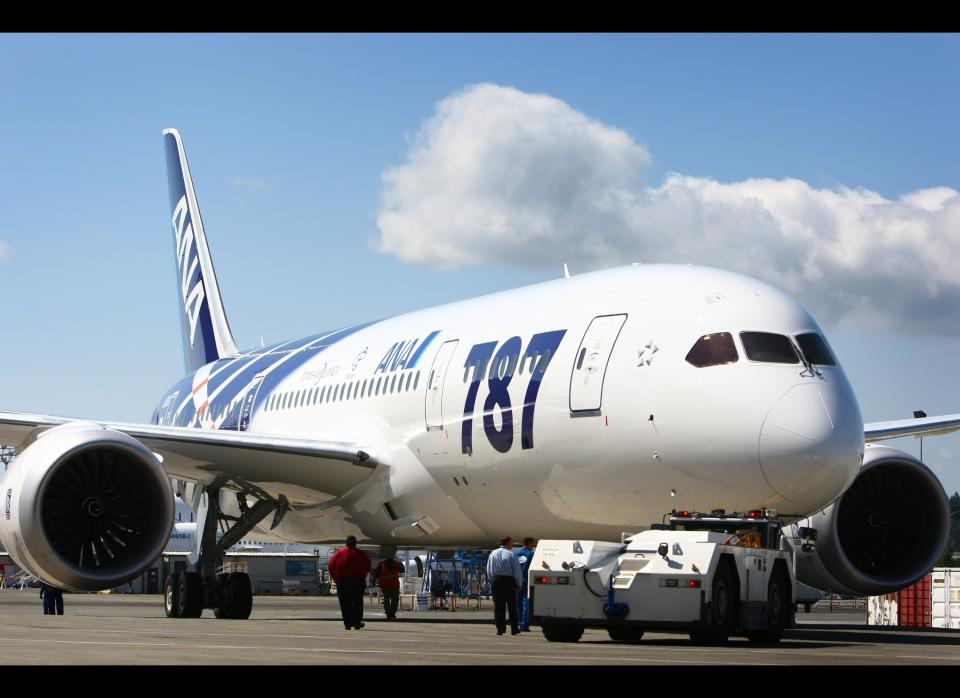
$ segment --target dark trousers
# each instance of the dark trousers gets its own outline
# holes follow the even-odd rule
[[[43,602],[43,610],[45,615],[63,615],[64,609],[62,592],[58,591],[53,591],[48,588],[44,593]]]
[[[494,604],[494,611],[496,627],[498,632],[505,632],[506,627],[505,618],[507,609],[509,610],[510,624],[513,632],[518,632],[517,597],[517,586],[515,578],[508,576],[496,576],[492,581],[492,589]]]
[[[399,588],[381,587],[381,591],[383,598],[384,609],[388,619],[396,616],[399,599]]]
[[[345,627],[349,629],[355,627],[359,628],[363,613],[363,595],[365,587],[365,579],[361,577],[342,577],[336,580],[338,597]]]

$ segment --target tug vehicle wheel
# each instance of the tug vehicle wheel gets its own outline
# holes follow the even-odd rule
[[[544,636],[548,641],[555,642],[576,642],[582,637],[584,630],[583,626],[571,624],[543,624],[542,629]]]
[[[698,644],[720,644],[726,642],[733,630],[737,614],[737,590],[735,580],[735,574],[728,562],[722,560],[713,579],[709,625],[704,628],[699,628],[690,632],[691,640]]]
[[[634,643],[640,641],[644,633],[643,628],[625,627],[619,627],[617,628],[608,628],[607,631],[610,638],[613,642],[620,643]]]
[[[768,584],[767,612],[766,616],[767,626],[765,630],[748,632],[747,637],[752,643],[776,644],[781,640],[788,621],[790,599],[786,582],[781,568],[773,573]]]

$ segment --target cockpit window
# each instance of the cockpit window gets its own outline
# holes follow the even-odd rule
[[[820,365],[836,365],[836,360],[826,342],[819,334],[813,333],[807,333],[805,334],[796,335],[797,342],[806,358],[811,364]]]
[[[784,335],[762,332],[741,332],[740,336],[748,359],[758,362],[796,364],[800,362],[799,358],[790,340]]]
[[[697,367],[705,367],[736,362],[739,357],[731,335],[725,331],[702,336],[694,345],[686,357],[686,361]]]

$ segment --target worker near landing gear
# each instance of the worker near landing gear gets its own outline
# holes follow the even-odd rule
[[[528,537],[523,540],[524,546],[512,552],[520,564],[522,581],[517,593],[517,604],[519,619],[519,626],[522,632],[530,632],[530,613],[528,593],[529,583],[529,570],[535,550],[536,542],[534,538]]]
[[[522,580],[519,562],[512,552],[513,546],[512,538],[508,536],[500,540],[500,548],[491,553],[487,562],[487,574],[491,582],[494,604],[494,615],[498,635],[504,635],[506,627],[505,618],[508,609],[510,618],[511,634],[516,635],[520,633],[517,612],[517,592]]]
[[[346,538],[346,546],[335,553],[328,562],[328,569],[332,578],[336,584],[345,629],[360,629],[366,625],[362,622],[363,608],[363,597],[366,585],[366,579],[371,569],[371,561],[368,555],[357,547],[356,537],[351,535]]]
[[[390,555],[379,562],[374,571],[374,577],[381,590],[387,620],[395,620],[398,606],[400,587],[400,576],[403,571],[402,565]]]
[[[40,595],[43,601],[43,609],[44,615],[63,615],[64,609],[62,590],[55,587],[50,586],[45,583],[41,583],[40,591]]]

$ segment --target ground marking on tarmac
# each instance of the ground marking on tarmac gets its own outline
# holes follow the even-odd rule
[[[180,643],[118,642],[25,638],[7,641],[0,639],[0,645],[15,645],[25,643],[52,643],[74,645],[162,647],[184,650],[196,649],[210,651],[223,650],[244,650],[292,652],[330,654],[354,654],[423,655],[420,651],[385,649],[370,650],[362,649],[323,648],[221,645],[188,645]],[[615,656],[597,654],[587,655],[556,654],[552,655],[525,655],[525,659],[537,659],[592,662],[601,661],[608,662],[621,661],[647,663],[693,664],[730,664],[725,661],[707,661],[695,659],[669,659],[661,657]],[[922,660],[938,663],[953,661],[953,656],[933,657],[926,655],[883,655],[849,652],[831,652],[831,658],[843,657],[864,658],[887,661],[891,659],[908,660]],[[516,658],[516,653],[482,652],[433,652],[433,657],[510,658]],[[766,650],[757,649],[757,653],[784,655],[790,657],[792,653],[774,649]],[[296,636],[307,639],[329,639],[322,636]],[[648,649],[662,649],[639,645]],[[272,636],[288,638],[292,636]]]
[[[423,658],[423,652],[398,650],[359,650],[293,647],[258,647],[222,645],[187,645],[180,643],[134,643],[91,641],[35,639],[25,639],[14,642],[0,641],[0,645],[16,645],[28,642],[43,644],[55,643],[60,644],[110,646],[170,647],[185,650],[193,649],[214,650],[254,650],[261,652],[265,650],[285,652],[348,654],[416,655]],[[727,662],[708,662],[693,660],[675,660],[634,657],[590,656],[522,655],[523,659],[571,660],[616,662],[621,661],[652,663],[701,664],[727,664]],[[514,653],[477,653],[439,652],[432,651],[431,656],[439,657],[502,658],[516,659],[518,655]]]
[[[330,636],[317,634],[307,635],[273,634],[257,633],[256,638],[312,639],[322,639]],[[98,628],[96,632],[103,633],[150,635],[158,635],[158,632],[145,630],[129,630]],[[191,636],[216,637],[236,637],[236,633],[201,633],[191,632]],[[4,631],[19,630],[33,631],[42,626],[4,625]],[[394,642],[422,642],[422,638],[402,638],[390,636],[389,641]],[[65,632],[90,632],[89,628],[54,628],[58,631]],[[362,636],[354,634],[342,636],[351,640],[361,640]]]

